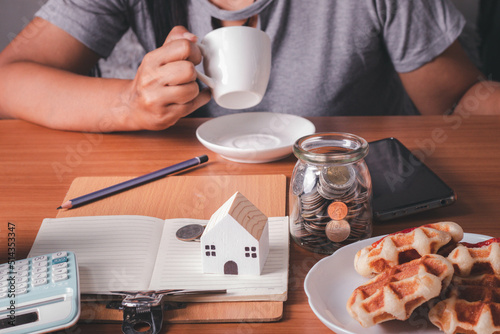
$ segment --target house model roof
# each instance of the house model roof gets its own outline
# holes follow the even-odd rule
[[[237,192],[227,201],[213,214],[206,227],[204,233],[209,231],[214,226],[221,221],[224,216],[229,215],[252,235],[256,240],[260,240],[268,218],[243,195],[239,192]]]

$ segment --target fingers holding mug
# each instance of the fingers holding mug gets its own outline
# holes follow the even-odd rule
[[[186,39],[194,43],[196,43],[198,39],[197,36],[190,32],[183,26],[175,26],[170,32],[167,37],[164,43],[164,45],[175,40],[184,39]]]
[[[195,82],[197,75],[194,64],[192,62],[185,60],[181,60],[179,61],[171,62],[159,67],[157,70],[157,75],[159,83],[164,86],[171,86],[180,85],[188,83]]]
[[[165,61],[179,60],[183,59],[191,61],[196,65],[200,63],[202,58],[197,42],[198,40],[197,36],[188,31],[187,29],[181,26],[175,26],[171,31],[167,37],[163,45],[160,49],[164,49],[169,54],[165,54]]]

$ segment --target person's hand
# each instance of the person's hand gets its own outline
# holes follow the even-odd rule
[[[174,124],[181,118],[187,115],[209,102],[211,95],[208,89],[200,91],[196,81],[197,74],[195,70],[195,65],[199,64],[202,58],[201,53],[196,43],[197,37],[180,26],[172,28],[162,47],[146,54],[131,85],[127,95],[130,111],[127,120],[129,128],[153,130],[162,130]]]

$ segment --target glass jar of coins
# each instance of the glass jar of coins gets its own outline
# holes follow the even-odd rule
[[[298,160],[294,169],[290,185],[290,232],[295,242],[306,249],[318,253],[330,254],[343,246],[356,241],[370,237],[372,232],[372,213],[371,206],[372,192],[370,175],[364,158],[368,152],[368,143],[361,137],[346,133],[320,133],[300,138],[294,145],[293,150]]]

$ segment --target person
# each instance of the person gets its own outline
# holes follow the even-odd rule
[[[221,108],[211,101],[210,91],[196,80],[196,68],[200,67],[202,56],[196,42],[212,29],[228,25],[249,25],[265,31],[272,39],[272,63],[271,76],[265,97],[259,105],[242,111],[262,110],[309,116],[361,115],[444,114],[451,112],[495,114],[500,110],[500,89],[498,83],[486,80],[466,55],[458,39],[466,22],[449,0],[415,0],[411,1],[377,0],[370,1],[274,0],[49,0],[32,21],[0,54],[0,117],[21,119],[55,129],[82,131],[107,131],[160,130],[167,128],[186,116],[217,116],[238,111]],[[100,58],[107,58],[120,38],[129,28],[133,30],[146,52],[132,80],[88,76]]]

